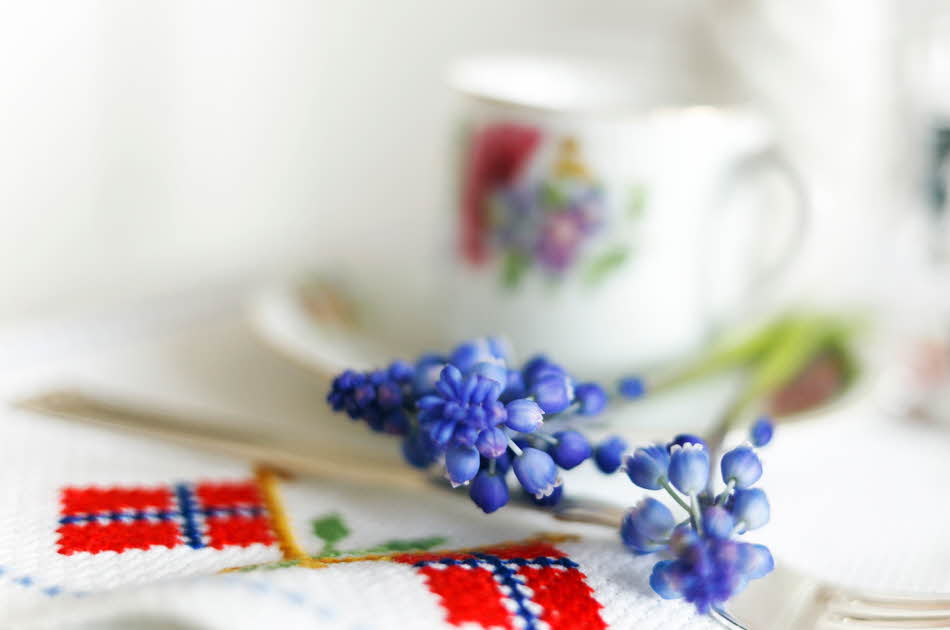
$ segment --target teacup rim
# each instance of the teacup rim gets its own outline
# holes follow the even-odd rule
[[[688,113],[719,113],[725,115],[754,114],[758,111],[750,101],[710,99],[655,99],[650,102],[638,101],[632,97],[619,99],[616,94],[597,103],[592,101],[586,103],[546,102],[542,99],[504,94],[505,89],[489,89],[472,76],[480,70],[475,67],[511,67],[533,65],[532,71],[546,66],[548,70],[556,68],[565,73],[574,72],[576,81],[585,81],[594,76],[621,84],[622,68],[616,61],[597,58],[592,56],[499,52],[470,54],[456,58],[449,64],[445,73],[445,82],[449,88],[466,97],[482,103],[546,115],[583,116],[617,119]]]

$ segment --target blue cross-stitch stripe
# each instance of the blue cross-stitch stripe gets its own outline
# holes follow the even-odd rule
[[[111,521],[143,521],[149,519],[156,519],[160,521],[170,521],[182,514],[176,510],[161,510],[153,509],[151,510],[141,510],[126,512],[109,511],[77,515],[68,515],[59,519],[59,523],[64,525],[68,524],[87,523],[105,519]]]
[[[59,523],[64,525],[71,524],[87,523],[96,521],[107,520],[115,522],[136,522],[154,519],[161,521],[167,521],[184,516],[180,510],[161,510],[153,509],[124,512],[108,511],[77,515],[68,515],[59,519]],[[205,517],[258,517],[262,515],[264,510],[259,505],[249,507],[217,507],[195,508],[194,512]]]
[[[205,547],[202,537],[198,521],[200,513],[195,504],[194,494],[188,484],[176,484],[174,487],[180,513],[183,520],[182,529],[186,544],[195,549],[199,549]]]
[[[476,552],[472,554],[474,558],[456,559],[445,557],[432,560],[425,560],[414,563],[414,567],[421,568],[434,564],[443,564],[447,566],[467,566],[475,568],[484,563],[491,565],[493,574],[499,581],[503,585],[510,589],[509,598],[517,604],[514,613],[524,621],[524,630],[537,630],[539,618],[527,608],[527,603],[532,600],[522,591],[524,584],[517,579],[517,571],[509,566],[513,564],[520,568],[530,565],[537,565],[543,567],[553,567],[558,566],[567,569],[579,568],[578,564],[568,558],[552,558],[544,556],[532,558],[515,558],[503,559],[494,555]]]
[[[560,566],[566,568],[579,568],[578,564],[568,558],[535,557],[530,559],[524,558],[515,558],[506,560],[504,562],[513,563],[519,566],[525,566],[533,564],[543,567],[547,567]]]
[[[515,564],[521,567],[534,564],[544,567],[560,566],[566,568],[579,568],[578,564],[568,558],[551,558],[547,557],[525,558],[515,558],[503,559],[489,554],[475,553],[479,560],[471,559],[458,560],[446,557],[433,560],[424,560],[414,563],[413,567],[420,568],[437,563],[452,566],[463,565],[476,567],[480,561],[491,563],[494,567],[499,563],[508,563]]]
[[[526,624],[522,627],[526,630],[538,630],[537,616],[528,609],[526,603],[531,600],[520,590],[524,583],[517,579],[517,570],[512,569],[508,566],[508,562],[492,555],[480,553],[472,554],[481,560],[492,564],[494,568],[494,576],[499,579],[500,583],[510,589],[509,598],[517,604],[515,613],[523,619]]]

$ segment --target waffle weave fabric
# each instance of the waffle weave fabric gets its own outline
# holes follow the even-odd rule
[[[629,556],[608,533],[572,526],[552,534],[553,519],[517,507],[488,517],[476,512],[464,497],[438,493],[422,495],[308,479],[288,479],[241,462],[9,409],[0,424],[0,461],[4,462],[0,502],[0,628],[123,628],[146,627],[244,628],[479,628],[694,630],[716,627],[683,604],[659,600],[645,583],[652,561]]]

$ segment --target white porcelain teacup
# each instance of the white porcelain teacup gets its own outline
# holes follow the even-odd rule
[[[770,129],[764,118],[747,107],[647,102],[619,72],[583,63],[534,58],[482,57],[460,62],[452,73],[452,83],[462,96],[465,134],[461,149],[456,261],[447,277],[453,307],[449,335],[460,338],[489,333],[506,335],[522,354],[544,351],[584,375],[605,377],[691,351],[712,331],[744,314],[793,257],[803,231],[804,200],[798,180],[776,153]],[[754,197],[784,192],[774,204]],[[770,175],[784,186],[766,186]]]

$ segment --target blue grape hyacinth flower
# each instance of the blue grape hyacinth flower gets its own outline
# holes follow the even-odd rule
[[[582,383],[574,386],[574,393],[575,399],[579,405],[578,410],[578,414],[587,416],[600,414],[606,408],[608,401],[608,397],[606,392],[601,386],[596,383]]]
[[[618,382],[618,390],[621,396],[630,400],[635,400],[644,396],[646,392],[646,383],[641,377],[625,377]]]
[[[742,531],[757,529],[768,523],[770,516],[770,506],[765,492],[759,488],[749,488],[747,489],[740,489],[735,492],[730,505],[734,519],[742,529]]]
[[[594,452],[594,460],[599,470],[605,474],[612,474],[620,468],[623,462],[623,456],[628,447],[627,442],[618,436],[611,436],[600,443],[596,448]]]
[[[672,512],[661,502],[651,497],[647,497],[642,500],[625,514],[621,523],[620,533],[623,543],[638,555],[653,553],[668,548],[670,537],[676,524]]]
[[[731,483],[738,488],[750,487],[758,481],[762,474],[762,464],[754,449],[747,446],[740,446],[726,453],[723,457],[721,463],[721,470],[722,478],[725,483]]]
[[[552,438],[557,441],[549,448],[549,452],[558,466],[566,470],[575,468],[592,455],[592,450],[589,442],[585,436],[576,430],[567,430],[554,433]]]
[[[629,478],[636,485],[647,490],[658,490],[662,488],[668,477],[670,457],[666,447],[662,445],[653,445],[636,449],[632,455],[627,457],[624,463],[624,467]]]
[[[555,486],[553,490],[549,495],[538,498],[534,495],[525,492],[530,501],[535,505],[541,507],[548,508],[558,505],[563,495],[564,488],[564,484],[562,483]]]
[[[443,368],[440,378],[435,387],[436,393],[422,397],[417,402],[420,426],[435,444],[445,449],[445,462],[449,478],[454,485],[468,483],[477,473],[481,456],[495,459],[506,452],[509,438],[502,427],[509,419],[509,407],[514,418],[533,417],[540,421],[542,413],[532,401],[521,399],[505,405],[497,399],[503,385],[481,374],[473,374],[463,377],[462,372],[450,363]]]
[[[526,399],[520,399],[509,402],[506,406],[507,415],[506,424],[510,429],[523,433],[532,433],[542,424],[544,412],[538,404],[533,401]]]
[[[555,414],[563,412],[573,403],[575,394],[572,378],[566,374],[550,373],[542,376],[533,384],[530,391],[534,399],[546,413]]]
[[[757,447],[764,447],[771,441],[774,431],[774,427],[768,416],[763,416],[756,420],[753,424],[750,430],[750,438],[753,445]]]
[[[585,434],[562,425],[540,436],[539,430],[548,418],[569,410],[572,415],[592,416],[602,412],[607,403],[606,393],[597,383],[585,383],[575,388],[573,377],[564,367],[539,354],[521,367],[514,364],[508,346],[497,337],[483,337],[459,344],[449,353],[424,353],[414,362],[396,360],[383,369],[365,371],[345,370],[334,379],[326,398],[333,410],[365,422],[372,430],[401,435],[403,456],[410,465],[422,469],[439,463],[453,486],[470,484],[469,497],[485,512],[495,511],[508,502],[507,474],[510,470],[539,505],[554,505],[562,494],[558,470],[576,467],[593,454]]]
[[[483,470],[475,476],[470,485],[470,496],[474,503],[486,513],[491,513],[506,505],[509,499],[509,491],[504,473],[493,474],[487,470]]]
[[[402,362],[395,362],[387,369],[363,373],[347,370],[334,378],[326,398],[327,402],[335,412],[344,412],[353,420],[364,420],[372,430],[401,435],[408,433],[409,423],[404,411],[405,404],[410,400],[411,390],[411,375],[405,373]]]
[[[514,459],[513,468],[516,476],[525,491],[539,499],[550,495],[560,483],[556,464],[549,454],[532,447],[526,447],[522,453]]]
[[[688,496],[697,495],[705,489],[709,476],[709,467],[710,463],[708,451],[702,444],[685,443],[687,444],[673,446],[670,452],[670,458],[668,472],[669,479],[675,488]]]
[[[735,627],[735,622],[724,609],[725,604],[752,580],[763,577],[774,569],[774,561],[767,547],[736,540],[738,535],[765,525],[769,521],[770,510],[765,491],[752,487],[762,476],[761,461],[753,448],[742,445],[726,453],[719,464],[725,488],[717,495],[711,487],[713,462],[706,444],[694,436],[681,435],[664,447],[654,445],[638,449],[624,462],[627,473],[636,485],[651,490],[663,489],[687,516],[678,525],[670,509],[652,497],[643,500],[623,518],[619,533],[622,541],[634,554],[660,553],[664,557],[654,565],[649,584],[657,594],[666,599],[684,599],[694,605],[699,612],[713,615]],[[769,427],[755,426],[751,431],[753,443],[768,443],[773,429]],[[768,435],[769,439],[756,439],[756,435]]]

